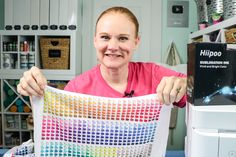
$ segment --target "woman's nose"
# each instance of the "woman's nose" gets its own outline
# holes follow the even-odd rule
[[[108,45],[108,49],[111,50],[117,50],[119,46],[119,42],[117,40],[113,39],[111,39],[110,41],[109,39]]]

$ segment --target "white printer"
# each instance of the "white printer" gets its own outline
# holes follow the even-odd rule
[[[228,49],[227,44],[217,43],[192,43],[188,45],[188,63],[187,65],[188,85],[187,89],[188,103],[186,107],[186,117],[187,135],[185,139],[185,157],[236,157],[236,61],[235,63],[236,55],[236,50]]]
[[[208,106],[195,106],[189,103],[186,109],[186,115],[187,135],[185,141],[185,157],[236,157],[236,105]]]

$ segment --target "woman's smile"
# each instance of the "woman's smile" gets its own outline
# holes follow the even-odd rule
[[[122,55],[116,54],[106,54],[104,55],[111,58],[115,58],[122,57]]]

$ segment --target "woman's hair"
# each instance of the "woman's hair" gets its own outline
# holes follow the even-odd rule
[[[112,13],[119,13],[124,14],[129,18],[132,23],[134,23],[135,27],[135,34],[136,38],[138,36],[139,28],[139,24],[137,19],[135,15],[128,9],[124,7],[120,7],[116,6],[117,7],[113,7],[109,8],[101,13],[97,20],[96,25],[97,28],[97,24],[102,17],[107,14]]]

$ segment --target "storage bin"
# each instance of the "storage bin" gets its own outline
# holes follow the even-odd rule
[[[207,0],[206,2],[207,6],[208,22],[213,23],[212,18],[213,14],[216,13],[223,13],[223,0]]]
[[[225,30],[225,37],[226,41],[224,42],[229,43],[236,43],[236,28],[230,28],[232,29]]]
[[[205,22],[203,21],[207,22],[209,21],[208,18],[207,13],[207,9],[206,0],[195,0],[195,1],[197,8],[198,22],[198,23]]]
[[[224,12],[223,11],[224,20],[228,19],[236,15],[236,0],[224,0],[223,3],[223,10]]]
[[[45,69],[69,69],[70,43],[70,39],[68,38],[52,38],[46,37],[44,38],[40,38],[40,48],[41,54],[42,68]]]

